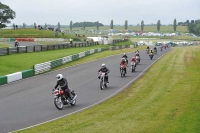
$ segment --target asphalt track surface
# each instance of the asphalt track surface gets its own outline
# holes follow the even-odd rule
[[[151,61],[145,50],[140,52],[141,59],[141,63],[137,66],[136,71],[132,73],[131,70],[130,64],[128,65],[127,69],[127,73],[126,77],[121,78],[119,70],[119,64],[121,60],[122,55],[118,55],[112,56],[82,64],[48,73],[41,75],[18,81],[6,85],[0,86],[0,132],[9,132],[32,126],[38,124],[78,111],[93,105],[107,98],[116,93],[120,92],[124,86],[133,81],[140,75],[145,72],[150,65],[164,54],[172,50],[167,48],[161,52],[158,48],[158,52]],[[56,83],[56,74],[62,73],[67,79],[69,83],[69,87],[77,92],[77,102],[75,106],[68,105],[64,107],[64,109],[60,111],[56,109],[54,105],[53,100],[52,90]],[[99,86],[99,81],[97,72],[100,68],[102,63],[105,63],[110,70],[109,77],[110,82],[105,90],[101,90]],[[130,62],[130,58],[136,54],[132,53],[127,53],[129,61]]]

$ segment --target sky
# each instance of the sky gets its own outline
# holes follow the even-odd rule
[[[11,20],[11,24],[16,23],[14,24],[20,25],[24,24],[30,25],[34,23],[44,25],[45,23],[55,25],[57,25],[59,21],[61,25],[69,25],[71,20],[73,23],[77,22],[81,22],[85,21],[90,22],[94,22],[98,21],[106,25],[110,25],[111,20],[113,20],[115,25],[124,25],[126,19],[129,25],[134,25],[139,24],[143,20],[145,24],[157,23],[158,20],[160,20],[162,24],[173,24],[174,19],[176,18],[177,22],[184,22],[187,20],[193,20],[200,19],[200,0],[1,0],[2,3],[7,5],[16,12],[16,19]]]

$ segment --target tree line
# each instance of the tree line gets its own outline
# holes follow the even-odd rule
[[[8,6],[3,4],[0,1],[0,28],[2,28],[6,27],[6,24],[9,23],[10,23],[10,19],[14,19],[16,17],[16,13]],[[188,31],[195,34],[200,35],[200,20],[192,20],[190,23],[188,19],[186,22],[179,22],[178,25],[185,24],[187,24]],[[79,22],[73,23],[71,20],[69,26],[71,31],[73,27],[82,27],[82,28],[84,31],[86,27],[96,27],[97,30],[99,30],[99,26],[105,26],[101,23],[97,22]],[[157,31],[159,32],[161,28],[161,22],[162,21],[158,20],[156,25],[157,27]],[[177,22],[175,18],[172,24],[175,32],[177,28]],[[141,24],[141,31],[144,31],[145,27],[144,21],[142,19]],[[128,22],[126,19],[124,25],[125,30],[128,30]],[[110,29],[114,29],[114,22],[115,21],[111,20],[110,27]],[[61,27],[60,23],[58,22],[57,26],[59,30]],[[22,26],[24,29],[26,26],[26,24],[24,22]],[[45,23],[44,27],[45,29],[47,28],[47,24]],[[37,28],[36,23],[34,23],[34,28]],[[17,25],[13,24],[14,29],[15,29]]]

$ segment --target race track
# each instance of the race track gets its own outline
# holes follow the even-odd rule
[[[146,53],[146,51],[140,51],[141,63],[136,67],[136,72],[132,73],[131,70],[130,64],[128,65],[127,70],[127,74],[125,78],[121,78],[119,71],[119,64],[121,60],[122,55],[116,55],[86,63],[67,68],[49,73],[33,77],[2,86],[0,86],[0,132],[9,132],[31,126],[63,116],[82,109],[92,105],[107,98],[113,94],[117,92],[131,81],[136,80],[137,76],[145,72],[148,67],[156,60],[164,54],[172,50],[167,48],[161,52],[158,48],[158,54],[154,56],[153,60],[150,60],[149,56]],[[65,106],[62,111],[57,110],[53,103],[53,99],[52,90],[56,83],[56,78],[55,76],[61,72],[67,79],[69,83],[69,87],[77,92],[77,104],[74,106]],[[110,82],[108,86],[105,90],[100,90],[98,76],[97,72],[100,68],[102,63],[105,63],[110,70],[109,77]],[[136,54],[131,53],[127,53],[129,61],[130,62],[131,56]]]

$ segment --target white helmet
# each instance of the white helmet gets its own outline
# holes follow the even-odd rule
[[[102,64],[102,68],[106,67],[106,65],[104,64]]]
[[[58,81],[62,79],[63,77],[63,75],[62,74],[58,74],[56,77]]]
[[[124,55],[126,55],[125,52]]]

